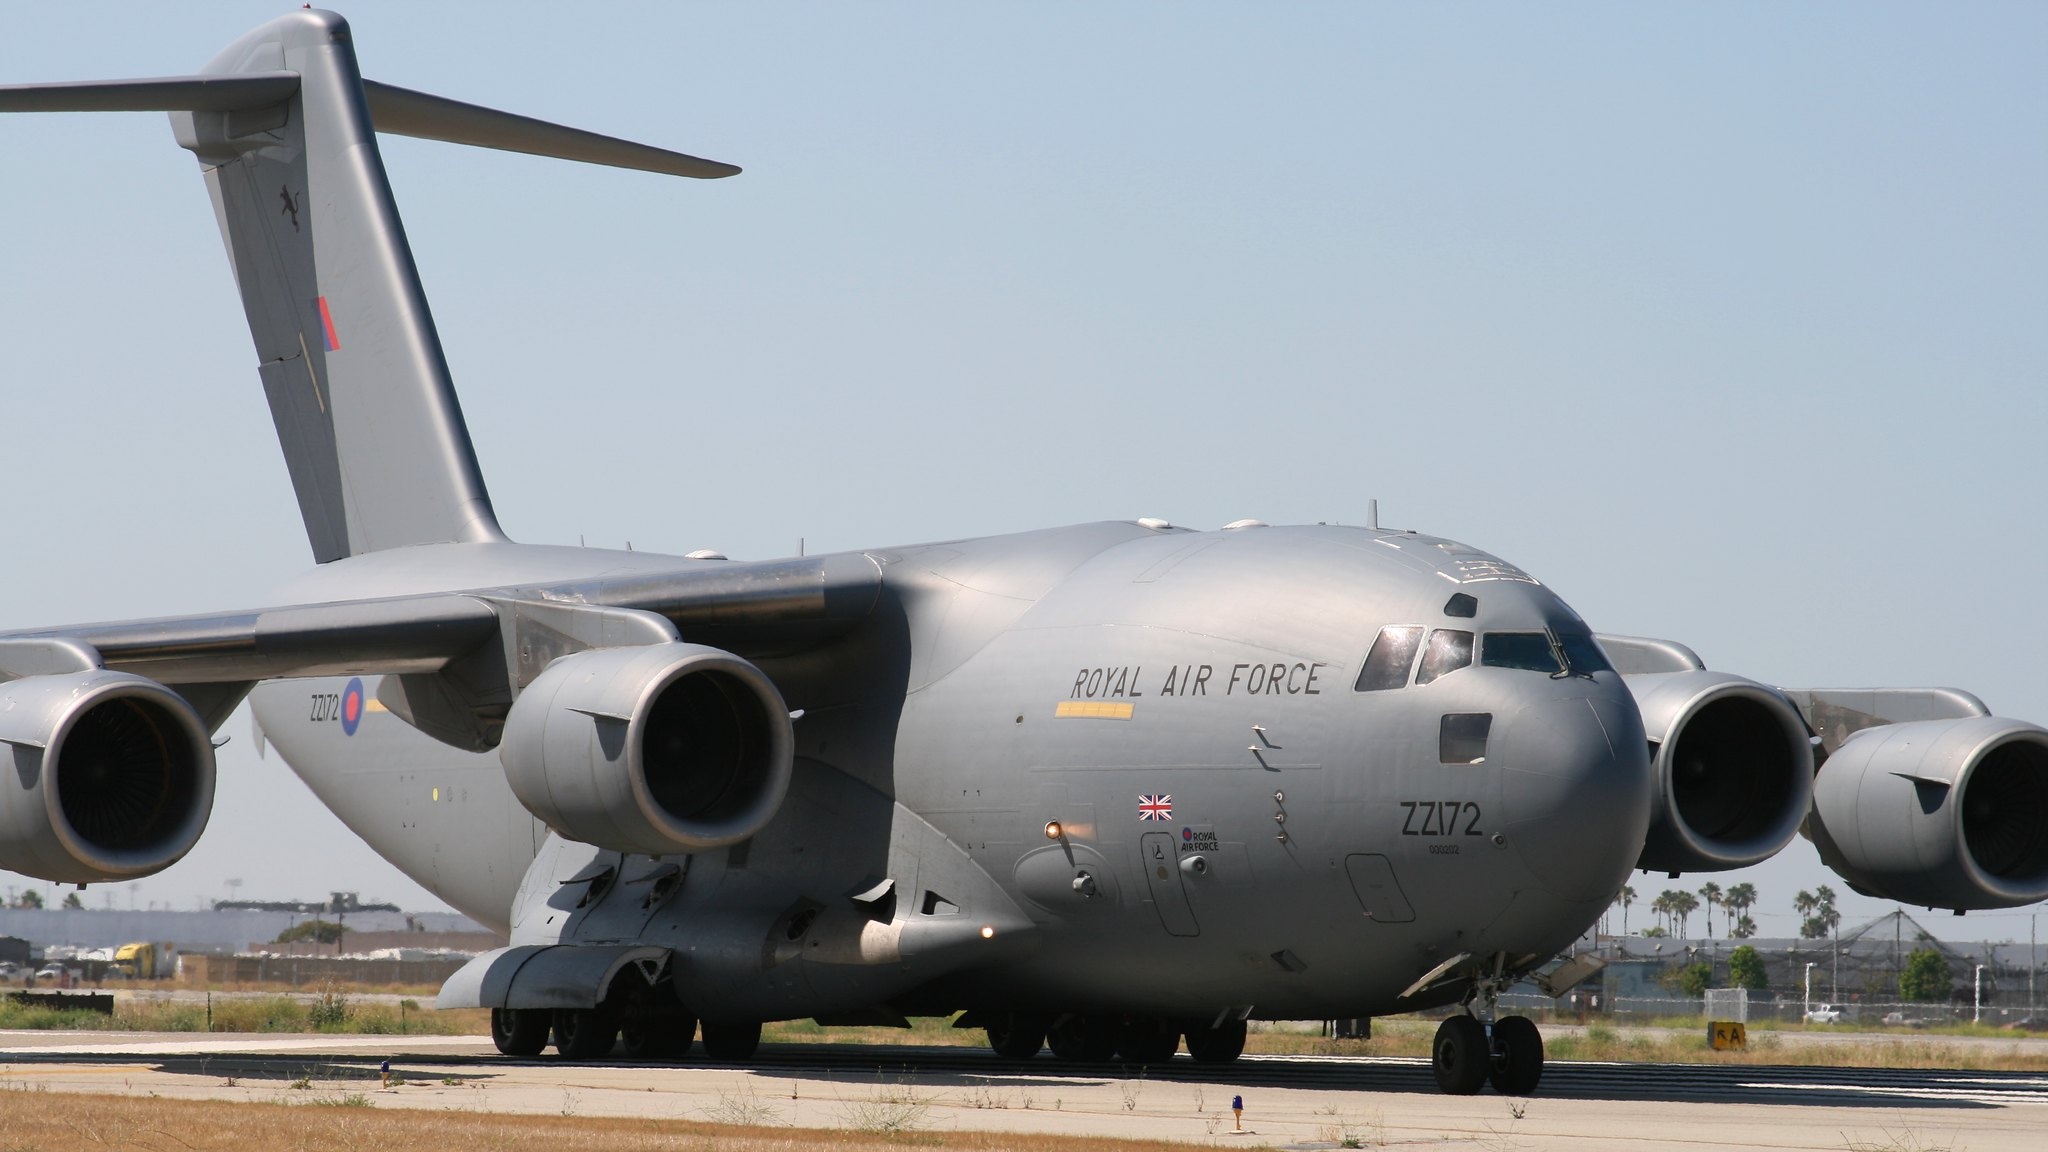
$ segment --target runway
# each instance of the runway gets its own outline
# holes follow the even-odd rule
[[[1361,1057],[1249,1056],[1223,1067],[1197,1065],[1184,1056],[1153,1069],[1004,1062],[980,1049],[845,1045],[766,1045],[745,1067],[692,1060],[658,1065],[505,1059],[475,1037],[274,1036],[0,1032],[0,1087],[292,1102],[337,1092],[362,1092],[379,1107],[650,1117],[824,1128],[861,1126],[885,1110],[931,1131],[1007,1130],[1300,1147],[1421,1143],[1501,1149],[1758,1147],[2038,1149],[2048,1125],[2048,1073],[1552,1062],[1537,1096],[1512,1101],[1489,1092],[1459,1099],[1438,1094],[1427,1065],[1417,1060]],[[1233,1095],[1245,1097],[1247,1134],[1233,1134],[1228,1105]],[[404,1082],[389,1091],[378,1087],[378,1066],[386,1058]]]

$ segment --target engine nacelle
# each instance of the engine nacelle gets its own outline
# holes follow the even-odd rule
[[[208,822],[215,786],[215,759],[206,728],[191,705],[160,683],[127,673],[94,669],[73,673],[33,676],[0,683],[0,867],[55,882],[82,883],[123,880],[154,874],[179,860],[194,846]]]
[[[2048,897],[2048,729],[2016,720],[1984,716],[1965,719],[1910,722],[1870,728],[1852,735],[1826,760],[1816,781],[1811,833],[1823,860],[1861,893],[1885,899],[1956,910],[2014,907]]]
[[[507,717],[499,753],[511,788],[526,809],[564,837],[610,850],[655,855],[698,851],[736,843],[754,834],[774,816],[789,786],[795,745],[788,709],[772,681],[754,665],[729,652],[684,642],[583,651],[553,661],[519,696]]]
[[[1813,786],[1813,756],[1808,729],[1794,706],[1773,688],[1738,676],[1703,670],[1624,676],[1636,700],[1651,747],[1655,790],[1651,822],[1638,868],[1661,872],[1716,871],[1745,867],[1769,858],[1790,842],[1808,812]]]

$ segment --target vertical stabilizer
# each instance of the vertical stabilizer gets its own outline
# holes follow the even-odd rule
[[[231,44],[197,76],[0,85],[0,112],[169,111],[178,142],[199,157],[258,352],[260,373],[317,562],[414,543],[502,541],[382,164],[375,130],[674,176],[716,180],[741,171],[733,165],[362,79],[347,22],[334,13],[307,9],[272,21]]]
[[[301,10],[260,27],[212,59],[206,74],[298,74],[297,92],[271,107],[170,114],[179,143],[199,156],[256,344],[261,379],[317,563],[415,542],[503,540],[467,430],[385,172],[346,21],[332,12]]]
[[[262,380],[317,562],[415,543],[502,540],[384,170],[347,22],[336,14],[305,9],[271,22],[232,44],[206,67],[206,75],[296,73],[297,91],[269,107],[171,112],[174,133],[201,161],[259,356]]]

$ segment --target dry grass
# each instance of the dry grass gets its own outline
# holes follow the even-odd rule
[[[389,1034],[394,1035],[488,1035],[488,1010],[436,1011],[412,1000],[399,1004],[366,1002],[338,992],[214,999],[211,1005],[199,1000],[138,1000],[120,1004],[113,1014],[25,1005],[0,997],[0,1029],[63,1030],[103,1030],[176,1033],[200,1032]]]
[[[726,1152],[824,1152],[831,1149],[881,1149],[905,1145],[984,1152],[1043,1152],[1049,1139],[1042,1133],[823,1131],[722,1125],[687,1121],[419,1112],[358,1106],[319,1107],[302,1105],[149,1099],[63,1093],[0,1091],[0,1152],[56,1152],[90,1148],[217,1152],[407,1152],[456,1148],[516,1152],[665,1152],[702,1149]],[[1168,1143],[1062,1136],[1058,1147],[1076,1152],[1148,1152],[1185,1147]]]
[[[2013,1034],[1983,1030],[1954,1038],[1917,1035],[1857,1042],[1797,1043],[1791,1031],[1751,1028],[1746,1052],[1716,1052],[1708,1047],[1704,1026],[1683,1031],[1621,1029],[1595,1024],[1580,1032],[1545,1029],[1545,1046],[1548,1059],[1585,1061],[2009,1071],[2048,1071],[2048,1053],[2015,1051],[2008,1045],[1967,1043],[1969,1037],[2013,1041]],[[1248,1052],[1291,1055],[1346,1055],[1427,1058],[1438,1021],[1419,1019],[1375,1019],[1373,1040],[1332,1040],[1309,1033],[1255,1032],[1248,1038]]]

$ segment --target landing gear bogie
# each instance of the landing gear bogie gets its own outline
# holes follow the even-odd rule
[[[491,1013],[491,1032],[494,1045],[501,1054],[522,1057],[536,1057],[545,1049],[549,1041],[552,1022],[550,1012],[544,1009],[520,1009],[492,1008]]]
[[[590,1009],[555,1009],[552,1015],[552,1031],[558,1055],[564,1059],[581,1060],[603,1059],[610,1055],[618,1039],[619,1025],[617,1016],[604,1006]]]
[[[705,1054],[716,1061],[739,1062],[751,1059],[758,1048],[761,1034],[761,1023],[757,1021],[706,1021],[701,1022],[701,1037]]]
[[[992,1015],[985,1029],[991,1049],[1000,1057],[1007,1060],[1023,1060],[1035,1057],[1044,1046],[1047,1030],[1047,1020],[1040,1014],[1028,1012],[1005,1012]]]
[[[1220,1064],[1232,1062],[1240,1056],[1246,1043],[1247,1025],[1240,1019],[1212,1027],[1188,1027],[1185,1034],[1187,1050],[1196,1062],[1204,1064]]]

